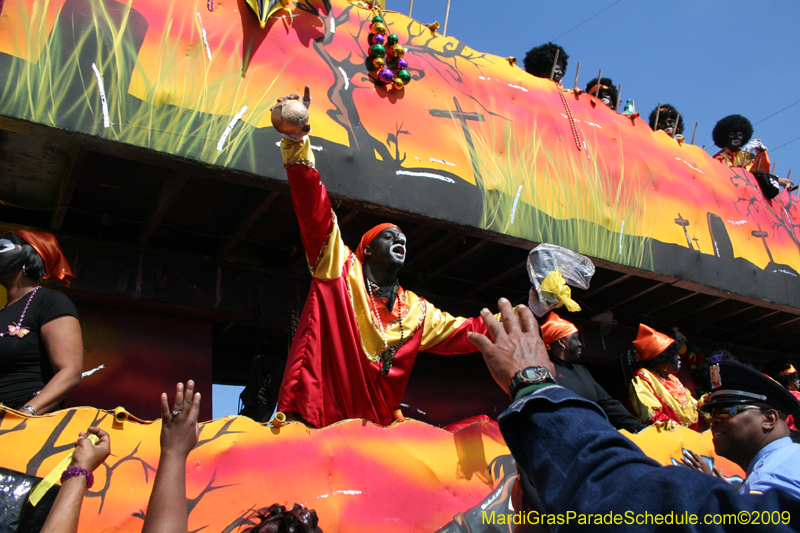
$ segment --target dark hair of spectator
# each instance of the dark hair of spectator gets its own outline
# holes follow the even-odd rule
[[[653,109],[649,117],[649,123],[652,130],[657,131],[657,124],[655,124],[656,116],[658,113],[659,121],[670,118],[674,120],[678,117],[678,112],[675,107],[669,104],[663,104]],[[684,124],[683,117],[681,116],[676,127],[676,134],[682,134],[684,130]],[[661,109],[660,113],[657,111]]]
[[[692,376],[697,388],[704,393],[711,391],[710,372],[711,366],[721,361],[732,361],[739,362],[738,358],[734,356],[728,351],[724,349],[717,349],[709,352],[702,361],[695,369]]]
[[[27,276],[37,280],[45,276],[46,272],[46,267],[44,261],[31,245],[27,244],[21,244],[23,261],[24,271]]]
[[[793,373],[784,375],[780,375],[780,373],[790,369],[789,368],[794,365],[788,360],[780,360],[782,361],[772,362],[766,366],[766,373],[785,388],[788,388],[790,384],[798,379],[798,373]]]
[[[294,504],[293,508],[287,511],[283,505],[274,504],[271,506],[256,511],[242,523],[255,524],[241,533],[322,533],[318,526],[318,519],[314,510],[310,510],[298,504]]]
[[[558,64],[562,67],[562,71],[566,71],[569,56],[562,47],[551,42],[535,47],[528,51],[524,59],[524,67],[527,72],[535,76],[549,79],[555,59],[556,49],[559,53]]]
[[[673,334],[674,342],[667,347],[661,354],[651,359],[645,361],[641,361],[639,365],[641,367],[653,370],[657,364],[664,363],[670,363],[674,356],[678,354],[678,350],[687,342],[685,336],[676,329],[673,329]]]
[[[610,78],[602,77],[599,83],[607,87],[607,89],[601,88],[600,92],[605,91],[609,92],[611,97],[612,103],[616,103],[618,96],[618,92],[613,82]],[[596,77],[587,83],[585,90],[588,93],[594,95],[596,91],[592,90],[598,82]]]
[[[742,144],[747,143],[751,138],[753,134],[753,127],[749,120],[741,115],[736,114],[727,116],[717,122],[712,132],[712,137],[716,146],[723,148],[728,144],[730,133],[740,131],[744,134]]]

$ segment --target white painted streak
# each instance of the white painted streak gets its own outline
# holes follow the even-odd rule
[[[232,119],[226,128],[221,137],[217,145],[217,151],[222,152],[227,138],[236,124],[242,117],[248,109],[248,106],[244,105],[241,109]]]
[[[431,162],[435,162],[443,164],[450,166],[456,166],[456,164],[448,162],[448,161],[440,159],[433,158],[429,158]]]
[[[733,225],[742,225],[747,223],[747,221],[745,220],[736,221],[728,220],[727,222]]]
[[[344,77],[345,85],[344,89],[347,90],[349,87],[349,79],[342,67],[338,67],[343,77]]]
[[[680,158],[676,157],[676,161],[677,160],[681,161],[694,170],[703,174],[704,174],[704,172],[698,168],[695,167],[690,164],[686,161]]]
[[[510,217],[510,224],[513,224],[514,222],[515,215],[523,185],[521,184],[519,187],[514,200]]]
[[[519,86],[511,84],[508,84],[508,86],[512,88],[521,90],[525,92],[529,92],[526,88]]]
[[[332,16],[330,20],[331,22],[330,29],[330,33],[333,34],[335,34],[336,28],[335,22],[335,18],[333,17]]]
[[[362,491],[354,490],[342,490],[338,491],[334,491],[333,493],[328,494],[324,494],[317,497],[317,499],[323,498],[327,498],[332,495],[340,494],[349,495],[358,495],[362,494]]]
[[[95,63],[92,63],[92,67],[95,73],[98,82],[98,86],[101,99],[103,118],[104,129],[110,127],[110,124],[108,108],[103,81],[103,77]]]
[[[314,145],[310,145],[310,148],[315,151],[323,151],[323,147],[321,146]],[[281,141],[277,141],[275,144],[279,147],[281,146]]]
[[[621,224],[620,234],[619,243],[619,254],[622,255],[623,251],[623,247],[622,243],[623,237],[624,228],[625,220],[623,220]]]
[[[86,377],[91,375],[98,371],[98,370],[105,369],[105,365],[101,363],[101,365],[91,370],[82,373],[82,377]]]
[[[202,37],[205,47],[205,48],[209,61],[212,61],[212,57],[209,44],[208,42],[207,33],[203,25],[201,16],[199,12],[197,12],[197,16],[199,21]]]
[[[405,175],[419,177],[423,177],[435,179],[447,182],[448,183],[455,183],[455,181],[450,178],[443,176],[431,173],[421,172],[414,172],[402,170],[395,171],[397,175]]]

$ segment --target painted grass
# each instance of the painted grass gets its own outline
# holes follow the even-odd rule
[[[72,27],[61,17],[48,38],[36,63],[15,59],[6,80],[0,83],[0,113],[55,127],[63,127],[65,122],[76,129],[114,141],[127,143],[201,161],[212,165],[229,166],[236,161],[238,167],[255,170],[255,157],[251,134],[253,129],[240,119],[228,136],[222,151],[218,151],[217,145],[232,118],[247,104],[246,123],[259,124],[279,94],[279,80],[282,70],[277,72],[269,85],[256,91],[249,91],[249,79],[240,75],[242,64],[241,41],[234,43],[230,53],[215,55],[209,60],[199,20],[177,22],[170,17],[159,38],[157,74],[151,78],[141,73],[137,79],[142,99],[129,95],[129,86],[139,53],[130,36],[132,0],[128,0],[121,14],[111,14],[103,0],[90,0],[92,23]],[[47,12],[50,0],[42,0],[43,8],[20,11],[25,28],[43,26],[43,13]],[[104,129],[98,81],[92,67],[93,62],[102,74],[111,125]],[[185,44],[170,37],[171,24],[186,24],[191,43],[188,51]],[[43,32],[25,31],[28,50],[36,50],[41,44]],[[225,71],[233,74],[217,77],[210,75],[211,60],[227,63]],[[74,50],[62,49],[69,43],[74,43]],[[214,109],[214,114],[200,111]]]
[[[653,264],[649,240],[651,230],[645,227],[646,198],[621,168],[617,180],[591,149],[578,152],[566,141],[562,154],[554,153],[544,148],[538,127],[516,128],[509,122],[498,128],[496,119],[491,119],[487,134],[472,130],[473,147],[460,136],[463,148],[477,164],[481,177],[475,181],[484,187],[484,227],[537,242],[554,243],[587,255],[639,268]],[[454,120],[454,127],[461,131],[461,124]]]

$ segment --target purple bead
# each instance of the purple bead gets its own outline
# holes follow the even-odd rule
[[[398,60],[397,65],[397,69],[400,70],[404,70],[408,67],[408,63],[404,58],[403,60],[402,58]]]
[[[372,36],[372,40],[373,44],[384,44],[386,39],[383,35],[377,34]]]
[[[384,69],[380,72],[379,77],[380,81],[386,84],[392,83],[392,82],[394,78],[394,73],[389,69]]]

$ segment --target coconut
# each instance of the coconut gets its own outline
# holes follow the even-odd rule
[[[272,108],[271,117],[272,124],[275,129],[281,133],[290,135],[294,135],[301,132],[307,122],[308,116],[308,109],[301,101],[292,99],[293,100],[286,100],[276,105]]]

